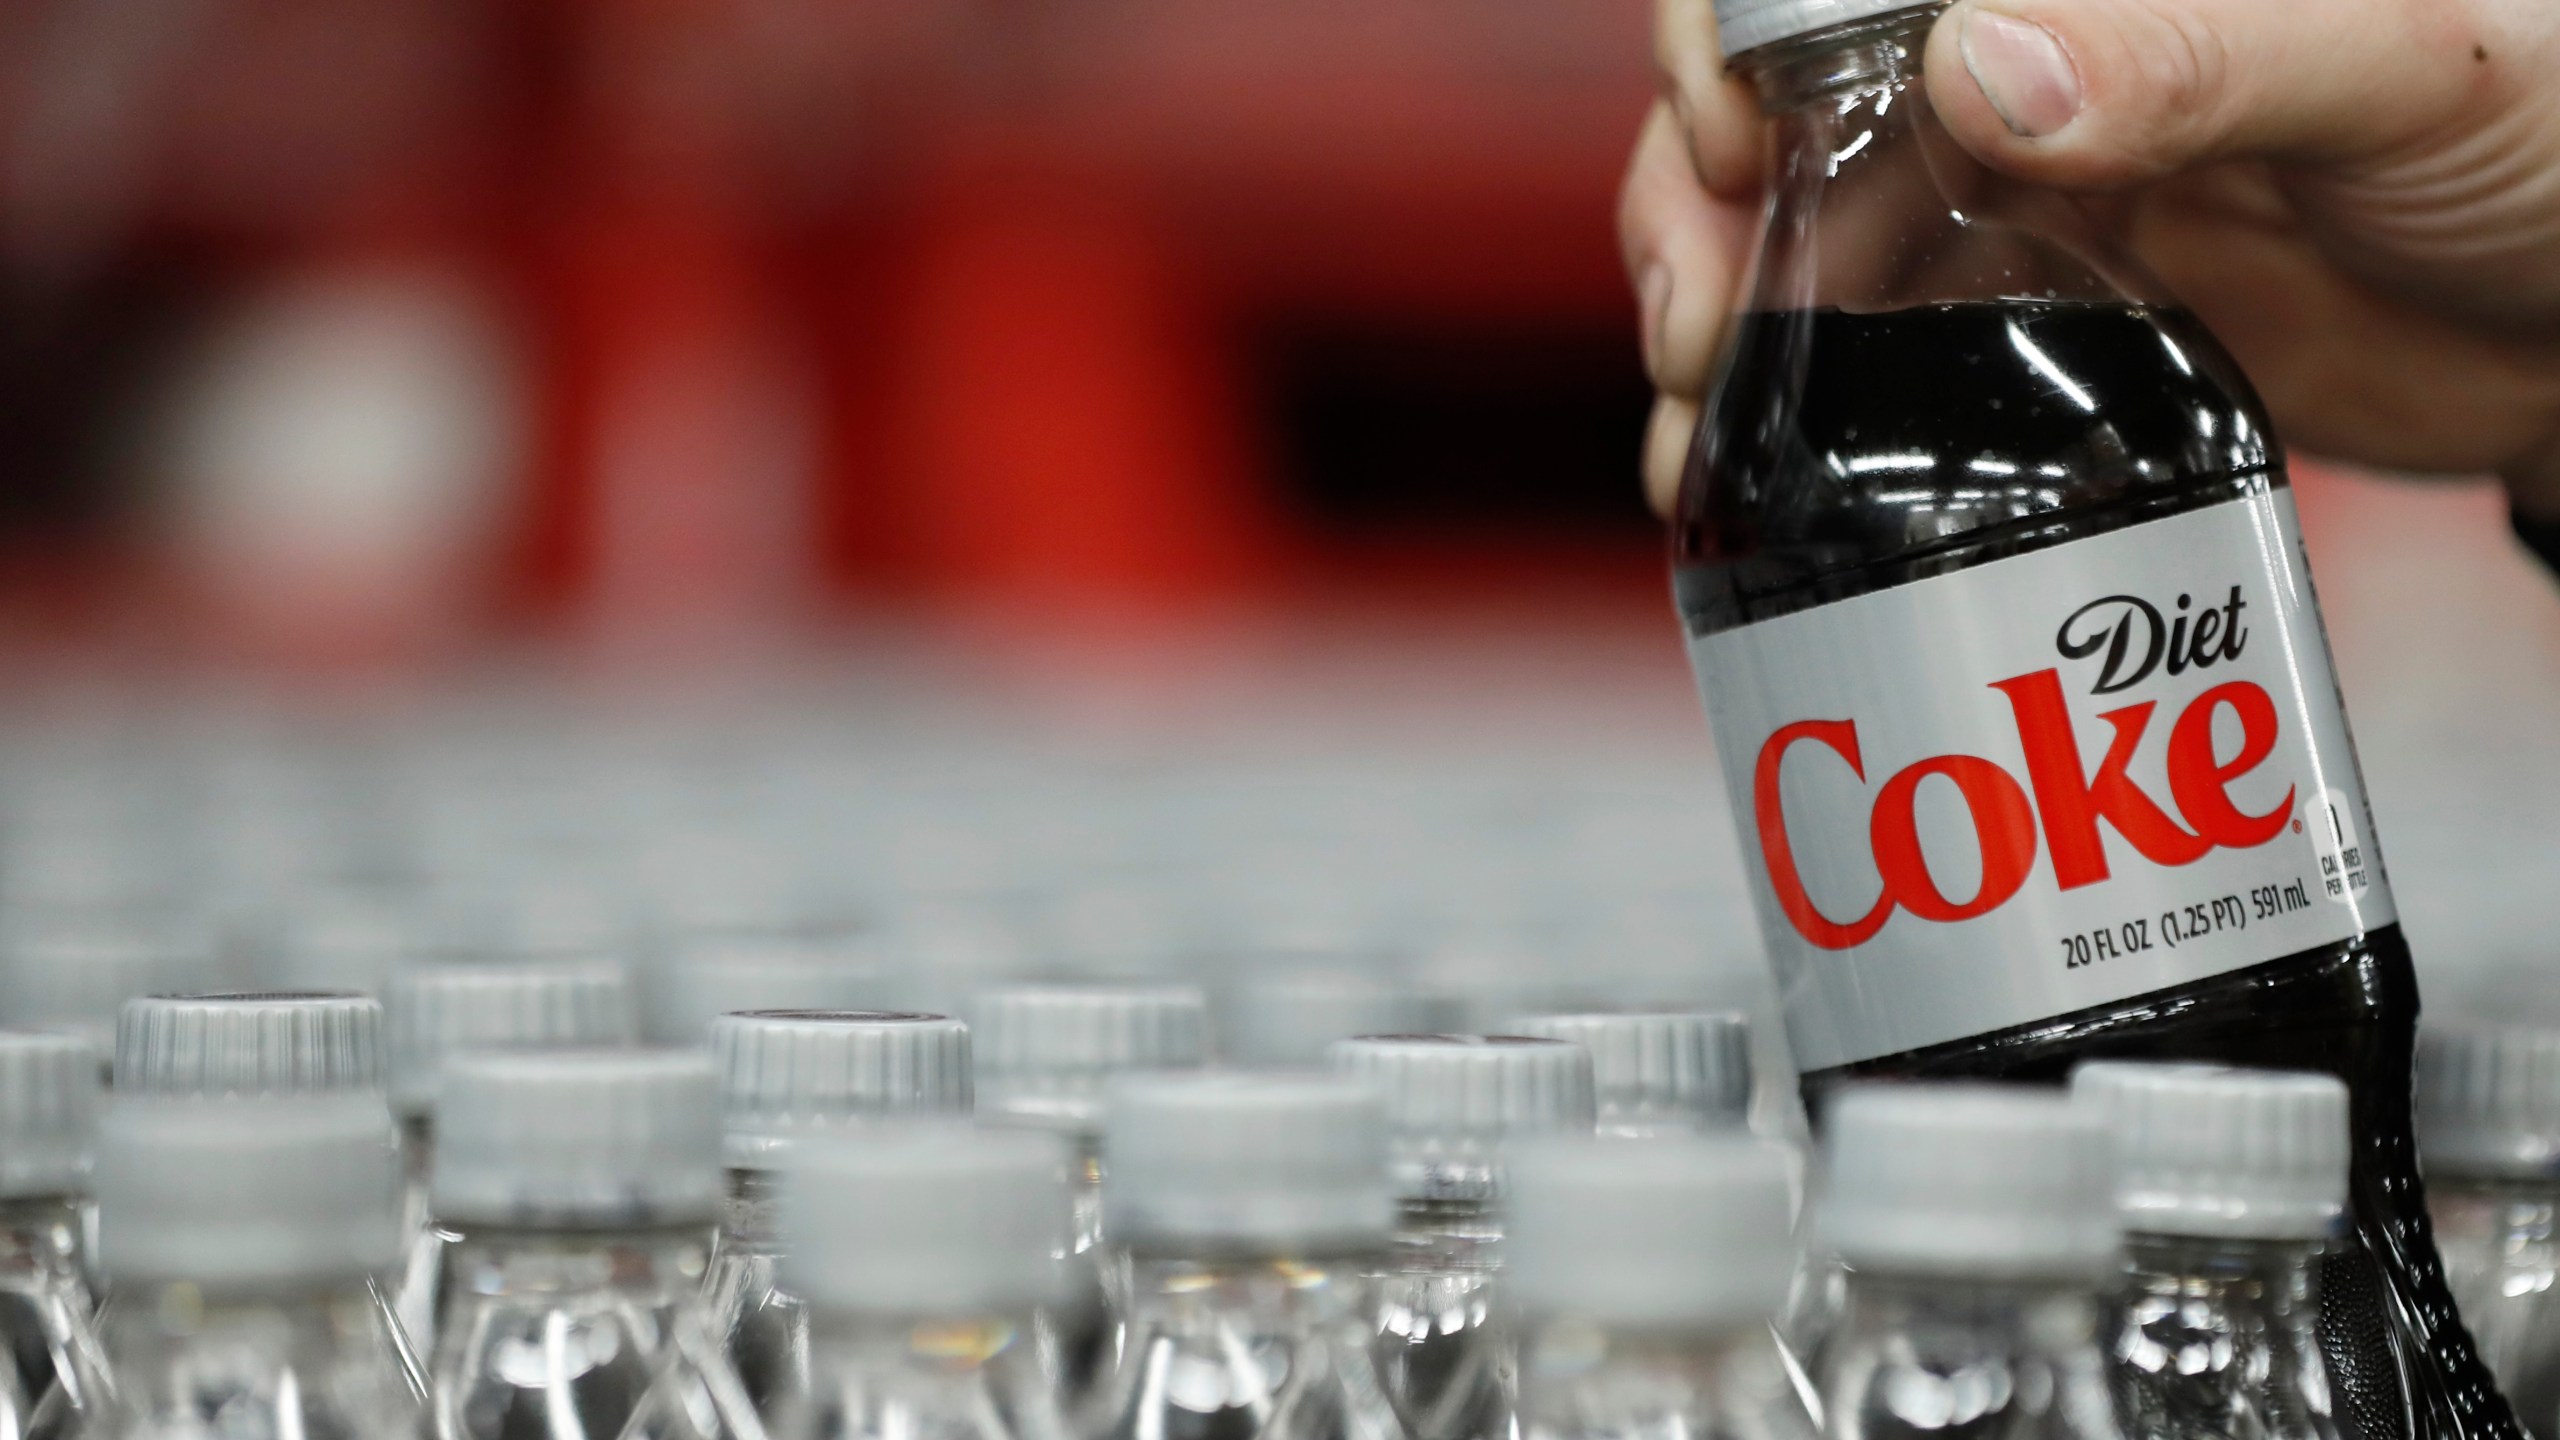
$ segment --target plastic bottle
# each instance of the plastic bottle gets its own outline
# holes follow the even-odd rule
[[[721,1191],[717,1086],[709,1058],[694,1050],[597,1049],[476,1053],[451,1057],[444,1068],[439,1109],[439,1157],[430,1193],[436,1224],[447,1232],[431,1375],[436,1440],[557,1440],[763,1437],[759,1420],[709,1323],[702,1296]]]
[[[118,1016],[115,1067],[117,1093],[237,1097],[354,1091],[384,1094],[383,1008],[375,999],[357,994],[311,991],[245,991],[192,995],[151,995],[128,1000]]]
[[[1507,1434],[1512,1422],[1511,1357],[1493,1322],[1503,1237],[1503,1149],[1515,1137],[1548,1133],[1591,1134],[1595,1124],[1591,1052],[1563,1041],[1511,1036],[1419,1035],[1356,1037],[1334,1045],[1333,1068],[1381,1088],[1390,1118],[1399,1213],[1391,1251],[1378,1279],[1377,1318],[1371,1359],[1408,1440],[1485,1440]]]
[[[785,1283],[809,1300],[809,1386],[782,1401],[773,1423],[774,1440],[1064,1440],[1070,1434],[1035,1348],[1033,1312],[1057,1293],[1068,1212],[1065,1147],[1051,1135],[891,1123],[854,1141],[822,1138],[796,1153],[782,1184]]]
[[[2416,1104],[2428,1199],[2459,1316],[2525,1427],[2540,1440],[2560,1438],[2560,1030],[2537,1025],[2431,1024],[2420,1040]]]
[[[1132,1071],[1197,1068],[1207,1056],[1207,1005],[1202,991],[1178,985],[1027,984],[993,988],[978,995],[971,1008],[978,1114],[988,1124],[1033,1128],[1064,1136],[1075,1152],[1070,1184],[1076,1218],[1071,1253],[1094,1258],[1070,1268],[1063,1296],[1041,1313],[1042,1343],[1065,1405],[1078,1409],[1109,1364],[1114,1324],[1098,1250],[1102,1240],[1102,1094],[1112,1077]]]
[[[1817,1213],[1819,1237],[1850,1270],[1845,1309],[1817,1365],[1824,1434],[1834,1440],[1906,1440],[1963,1435],[2019,1440],[2119,1440],[2101,1342],[2101,1292],[2112,1286],[2120,1264],[2110,1140],[2101,1117],[2051,1091],[1977,1085],[1911,1084],[1847,1087],[1835,1095],[1825,1122],[1825,1185]]]
[[[2202,1435],[2278,1440],[2338,1440],[2334,1392],[2316,1337],[2319,1260],[2343,1236],[2349,1145],[2346,1089],[2333,1075],[2181,1064],[2092,1061],[2073,1072],[2072,1094],[2105,1115],[2117,1145],[2119,1214],[2126,1233],[2126,1281],[2111,1345],[2122,1417],[2131,1440],[2189,1440]]]
[[[728,1195],[714,1252],[709,1292],[712,1319],[729,1359],[761,1414],[770,1418],[784,1399],[806,1389],[809,1336],[806,1306],[777,1273],[783,1251],[775,1215],[779,1177],[806,1148],[841,1138],[886,1116],[967,1115],[974,1092],[969,1032],[957,1019],[916,1013],[776,1009],[723,1014],[708,1027],[712,1053],[721,1082]]]
[[[136,1097],[111,1104],[101,1122],[95,1182],[100,1215],[100,1264],[115,1297],[99,1318],[114,1398],[89,1433],[110,1440],[199,1440],[208,1435],[264,1440],[327,1436],[409,1436],[421,1433],[424,1398],[372,1280],[399,1255],[399,1160],[395,1127],[379,1096],[343,1094],[246,1099]]]
[[[390,1100],[402,1124],[405,1181],[403,1223],[408,1238],[395,1305],[404,1330],[422,1350],[432,1350],[444,1233],[429,1222],[428,1196],[434,1165],[439,1078],[447,1055],[470,1050],[626,1043],[636,1035],[635,999],[625,968],[607,961],[522,961],[509,963],[442,963],[418,966],[396,973],[385,1007],[388,1027]]]
[[[1335,1076],[1222,1073],[1126,1077],[1112,1086],[1105,1143],[1104,1223],[1118,1268],[1124,1315],[1118,1365],[1083,1417],[1083,1430],[1097,1440],[1227,1437],[1237,1440],[1393,1440],[1398,1426],[1367,1355],[1370,1280],[1395,1218],[1386,1114],[1375,1088]]]
[[[1519,1432],[1524,1440],[1622,1440],[1632,1436],[1693,1437],[1697,1440],[1814,1440],[1816,1425],[1771,1327],[1793,1275],[1793,1156],[1736,1129],[1713,1135],[1667,1134],[1639,1147],[1564,1137],[1523,1143],[1511,1151],[1507,1289],[1519,1353]]]
[[[1748,1128],[1753,1097],[1749,1023],[1739,1014],[1708,1011],[1637,1011],[1530,1016],[1507,1027],[1514,1033],[1566,1041],[1583,1046],[1593,1054],[1598,1134],[1613,1138],[1651,1138],[1665,1135]]]
[[[2457,1324],[2419,1197],[2408,1107],[2418,997],[2332,669],[2281,452],[2259,402],[2230,357],[2078,201],[1988,172],[1945,132],[1920,71],[1936,7],[1897,0],[1719,0],[1719,34],[1733,70],[1755,86],[1773,135],[1766,221],[1674,511],[1675,590],[1808,1099],[1848,1076],[2060,1078],[2083,1058],[2186,1060],[2338,1073],[2354,1096],[2353,1243],[2323,1261],[2321,1335],[2347,1411],[2365,1437],[2511,1435],[2511,1422]]]
[[[95,1047],[75,1034],[0,1031],[0,1340],[10,1361],[0,1373],[0,1433],[29,1440],[56,1440],[74,1433],[96,1410],[105,1393],[103,1357],[93,1327],[86,1218],[101,1066]]]

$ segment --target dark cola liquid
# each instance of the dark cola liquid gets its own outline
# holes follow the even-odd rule
[[[2129,304],[2010,301],[1951,304],[1867,315],[1825,310],[1745,314],[1729,369],[1694,450],[1675,525],[1676,594],[1689,630],[1702,635],[2283,486],[2282,466],[2254,393],[2217,343],[2185,312]],[[2093,1057],[2180,1059],[2334,1072],[2353,1088],[2356,1142],[2351,1197],[2361,1248],[2345,1247],[2324,1266],[2321,1329],[2350,1440],[2521,1436],[2459,1323],[2436,1256],[2418,1181],[2410,1113],[2412,1047],[2419,1006],[2409,953],[2396,925],[2358,938],[2105,1007],[1805,1076],[1807,1099],[1847,1077],[1993,1077],[2060,1082],[2074,1063]],[[2396,1332],[2411,1363],[2405,1378],[2387,1337]]]

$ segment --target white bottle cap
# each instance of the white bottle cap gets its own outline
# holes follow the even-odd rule
[[[394,1125],[380,1095],[344,1091],[335,1095],[241,1098],[143,1096],[120,1099],[108,1106],[100,1127],[94,1185],[99,1211],[99,1263],[114,1282],[187,1282],[232,1289],[355,1278],[386,1270],[399,1256],[400,1163]]]
[[[1379,1035],[1340,1040],[1331,1049],[1332,1067],[1382,1089],[1395,1145],[1394,1170],[1399,1193],[1407,1199],[1483,1201],[1495,1198],[1501,1189],[1501,1149],[1509,1137],[1550,1132],[1591,1133],[1595,1123],[1592,1057],[1582,1046],[1536,1037],[1456,1035]]]
[[[1365,1034],[1429,1032],[1456,1024],[1457,1006],[1371,971],[1283,962],[1248,974],[1233,988],[1233,1004],[1220,1010],[1221,1052],[1235,1063],[1270,1066],[1321,1066],[1333,1041]]]
[[[446,1064],[437,1110],[436,1158],[429,1207],[438,1220],[535,1228],[641,1227],[708,1219],[723,1195],[716,1076],[708,1054],[692,1049],[600,1048],[456,1053]]]
[[[390,1042],[391,1103],[404,1114],[424,1114],[437,1108],[436,1085],[446,1055],[472,1049],[623,1043],[634,1038],[633,997],[625,968],[608,960],[436,964],[418,966],[395,975],[386,1006]]]
[[[1538,1016],[1509,1026],[1516,1033],[1577,1043],[1592,1052],[1599,1128],[1605,1133],[1635,1133],[1671,1129],[1721,1129],[1747,1126],[1753,1091],[1748,1021],[1739,1014],[1711,1011],[1629,1011]]]
[[[1124,1071],[1195,1068],[1202,1063],[1206,1048],[1206,1003],[1195,987],[1085,984],[1038,984],[1000,987],[981,994],[972,1015],[980,1112],[993,1120],[1080,1133],[1099,1131],[1102,1088],[1111,1077]]]
[[[969,1028],[954,1018],[913,1012],[767,1008],[723,1015],[710,1024],[708,1039],[722,1081],[726,1160],[733,1168],[765,1168],[782,1151],[879,1117],[933,1113],[966,1114],[973,1107],[973,1071]]]
[[[643,977],[647,1038],[661,1043],[698,1044],[716,1017],[736,1011],[798,1009],[821,1010],[875,1009],[890,1005],[901,989],[899,979],[884,967],[837,955],[820,942],[782,932],[705,934],[686,937],[673,954]]]
[[[1395,1216],[1386,1110],[1375,1088],[1345,1077],[1314,1074],[1202,1072],[1127,1075],[1108,1089],[1102,1195],[1104,1230],[1119,1244],[1247,1249],[1263,1253],[1323,1253],[1372,1248],[1385,1242]]]
[[[2324,1074],[2187,1064],[2099,1061],[2081,1064],[2072,1073],[2071,1094],[2106,1118],[2116,1141],[2118,1206],[2123,1228],[2130,1232],[2242,1239],[2319,1239],[2335,1233],[2344,1219],[2349,1159],[2348,1091],[2340,1079]]]
[[[781,1182],[785,1284],[817,1308],[871,1314],[961,1317],[1024,1312],[1055,1297],[1061,1285],[1059,1260],[1070,1230],[1066,1151],[1058,1138],[1047,1134],[910,1123],[881,1126],[854,1140],[823,1140],[796,1153]]]
[[[1976,1084],[1901,1083],[1852,1085],[1841,1090],[1825,1112],[1825,1189],[1818,1211],[1818,1232],[1852,1267],[1958,1277],[2095,1279],[2112,1271],[2119,1243],[2111,1139],[2101,1118],[2054,1089]]]
[[[182,912],[73,909],[12,916],[0,941],[0,1020],[14,1027],[71,1030],[91,1040],[104,1054],[112,1055],[118,1014],[125,1001],[141,994],[194,991],[222,983],[211,933]]]
[[[1611,1144],[1592,1137],[1550,1137],[1522,1141],[1510,1151],[1504,1282],[1513,1301],[1532,1313],[1579,1316],[1607,1324],[1704,1327],[1767,1320],[1780,1309],[1793,1275],[1791,1156],[1783,1148],[1736,1131],[1716,1135],[1666,1136],[1644,1144]]]
[[[101,1055],[94,1045],[78,1035],[35,1031],[0,1031],[0,1196],[17,1197],[76,1194],[87,1190],[101,1085]]]
[[[119,1018],[114,1074],[118,1092],[200,1095],[289,1094],[344,1090],[380,1091],[383,1087],[382,1008],[370,997],[343,993],[272,991],[138,997],[127,1002]]]
[[[2416,1118],[2424,1168],[2429,1175],[2489,1179],[2530,1179],[2560,1176],[2560,1027],[2475,1022],[2425,1025],[2418,1040],[2416,1075]]]
[[[1910,0],[1718,0],[1715,7],[1722,52],[1727,58],[1762,46],[1839,25],[1905,11],[1925,11],[1936,7],[1936,0],[1924,0],[1916,5]]]

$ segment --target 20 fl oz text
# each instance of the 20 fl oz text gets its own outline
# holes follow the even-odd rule
[[[2245,896],[2232,894],[2174,907],[2154,919],[2138,918],[2059,937],[2065,968],[2079,968],[2152,950],[2156,946],[2171,948],[2225,931],[2243,930],[2253,921],[2266,921],[2309,907],[2307,884],[2298,879],[2253,888]]]

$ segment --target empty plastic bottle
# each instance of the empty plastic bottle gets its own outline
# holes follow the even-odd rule
[[[857,1141],[820,1140],[797,1152],[782,1183],[785,1283],[809,1300],[808,1385],[779,1404],[772,1425],[775,1440],[1066,1440],[1068,1433],[1034,1340],[1034,1312],[1057,1291],[1068,1212],[1065,1147],[1052,1136],[891,1122]]]
[[[2106,1117],[2116,1144],[2118,1208],[2125,1235],[2126,1269],[2110,1346],[2121,1417],[2131,1440],[2338,1440],[2335,1389],[2317,1338],[2320,1261],[2345,1240],[2349,1153],[2348,1090],[2334,1075],[2170,1063],[2090,1062],[2074,1070],[2071,1093]]]
[[[606,961],[529,961],[508,963],[420,965],[396,974],[385,1005],[389,1039],[389,1094],[402,1126],[405,1182],[403,1220],[407,1241],[395,1303],[404,1330],[423,1351],[433,1347],[441,1248],[448,1237],[429,1222],[428,1196],[434,1161],[438,1083],[445,1057],[471,1050],[626,1043],[636,1035],[636,1003],[625,967]]]
[[[1819,1361],[1818,1390],[1830,1440],[2119,1440],[2100,1334],[2100,1292],[2113,1284],[2120,1263],[2110,1139],[2100,1116],[2055,1092],[2021,1087],[1914,1083],[1844,1087],[1827,1110],[1825,1189],[1817,1212],[1819,1236],[1850,1268],[1845,1309]]]
[[[1113,1076],[1133,1071],[1197,1068],[1207,1049],[1207,1006],[1201,990],[1178,986],[1075,984],[1032,984],[994,988],[979,995],[971,1008],[978,1112],[986,1123],[1043,1130],[1065,1137],[1075,1152],[1070,1174],[1075,1218],[1070,1253],[1097,1258],[1070,1268],[1063,1295],[1041,1315],[1042,1345],[1066,1405],[1078,1407],[1109,1365],[1113,1321],[1096,1250],[1102,1239],[1100,1196],[1103,1175],[1100,1145],[1103,1090]]]
[[[1117,1367],[1082,1416],[1086,1433],[1102,1440],[1394,1440],[1397,1424],[1367,1355],[1371,1279],[1395,1215],[1385,1109],[1374,1088],[1342,1077],[1222,1074],[1127,1076],[1112,1087],[1105,1147],[1104,1218],[1124,1311]]]
[[[1740,1014],[1712,1011],[1638,1010],[1537,1016],[1521,1020],[1508,1027],[1515,1033],[1578,1043],[1593,1054],[1598,1134],[1612,1138],[1650,1138],[1664,1135],[1747,1128],[1753,1096],[1749,1025]]]
[[[433,1364],[433,1416],[437,1440],[716,1440],[763,1436],[761,1426],[709,1323],[702,1296],[721,1191],[717,1085],[709,1058],[694,1050],[599,1049],[478,1053],[449,1058],[439,1106],[439,1157],[430,1193],[436,1225],[446,1232]]]
[[[777,1271],[783,1249],[776,1223],[778,1177],[802,1151],[887,1116],[966,1115],[972,1106],[973,1077],[968,1028],[956,1019],[919,1013],[777,1009],[724,1014],[708,1027],[712,1051],[721,1082],[728,1195],[715,1248],[709,1292],[712,1318],[730,1359],[760,1413],[770,1418],[783,1399],[806,1388],[809,1351],[807,1308]]]
[[[2560,1438],[2560,1028],[2475,1024],[2431,1025],[2421,1035],[2417,1060],[2417,1118],[2429,1209],[2449,1284],[2466,1327],[2521,1422],[2539,1440]]]
[[[99,1129],[96,1182],[100,1219],[100,1265],[115,1295],[98,1322],[114,1387],[103,1418],[87,1433],[113,1440],[365,1440],[421,1434],[424,1400],[372,1280],[398,1256],[399,1161],[394,1123],[379,1096],[343,1094],[251,1099],[131,1098],[110,1105]]]
[[[1532,1037],[1422,1035],[1360,1037],[1339,1042],[1332,1049],[1333,1067],[1381,1088],[1389,1111],[1399,1215],[1392,1246],[1379,1277],[1372,1359],[1386,1394],[1410,1440],[1480,1440],[1508,1433],[1512,1418],[1510,1357],[1492,1324],[1502,1240],[1503,1149],[1513,1137],[1561,1132],[1588,1136],[1595,1125],[1591,1055],[1580,1045]]]
[[[1524,1440],[1633,1440],[1644,1436],[1688,1440],[1813,1440],[1816,1425],[1771,1325],[1793,1275],[1793,1156],[1737,1130],[1710,1136],[1667,1135],[1641,1147],[1563,1138],[1524,1142],[1511,1152],[1506,1288],[1519,1356],[1519,1431]]]
[[[152,995],[128,1000],[119,1015],[114,1070],[118,1094],[160,1094],[208,1097],[302,1094],[342,1091],[384,1092],[383,1009],[377,1000],[358,994],[311,991],[251,991],[187,995]]]
[[[0,1432],[18,1440],[52,1440],[73,1433],[104,1397],[103,1360],[90,1322],[93,1305],[85,1246],[85,1221],[100,1078],[100,1059],[91,1043],[74,1035],[37,1032],[0,1032],[0,1344],[5,1344],[9,1363],[0,1373]]]

